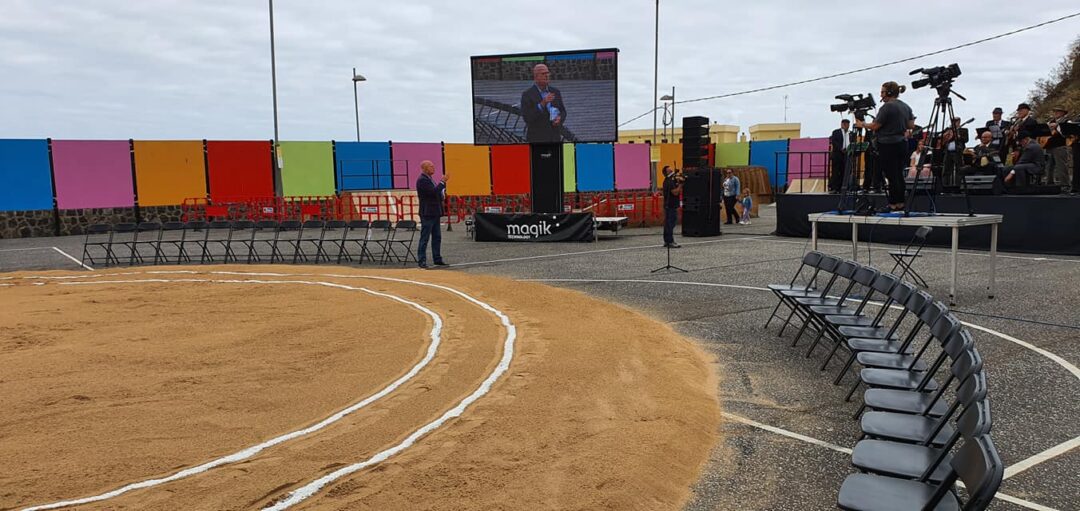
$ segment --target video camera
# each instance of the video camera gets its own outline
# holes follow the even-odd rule
[[[910,71],[909,75],[922,74],[926,77],[912,81],[912,88],[918,89],[928,85],[936,89],[951,84],[953,80],[961,74],[961,70],[956,62],[947,66],[940,66],[929,68],[921,68]]]
[[[830,105],[830,111],[835,112],[841,112],[852,111],[856,119],[862,120],[865,115],[868,111],[876,106],[873,96],[869,94],[843,94],[835,96],[835,98],[844,102]]]

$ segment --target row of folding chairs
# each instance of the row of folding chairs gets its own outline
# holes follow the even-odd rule
[[[416,261],[413,245],[417,228],[416,221],[404,220],[395,223],[385,220],[324,221],[320,220],[252,221],[233,221],[147,222],[139,223],[97,224],[89,226],[86,232],[82,257],[83,264],[110,266],[115,265],[205,263],[295,263],[349,262],[358,264],[399,262],[403,265]]]
[[[784,318],[778,337],[789,327],[798,326],[791,343],[795,348],[803,337],[810,340],[804,356],[808,358],[821,347],[826,354],[820,368],[823,372],[839,352],[844,360],[833,382],[838,386],[855,365],[859,367],[845,400],[850,400],[858,389],[865,388],[862,403],[854,418],[860,421],[862,435],[852,454],[852,465],[860,472],[847,477],[840,488],[837,507],[848,510],[898,509],[986,509],[1002,482],[1004,465],[990,437],[991,419],[983,361],[968,330],[952,312],[928,293],[890,273],[815,251],[806,253],[790,282],[768,286],[779,300],[764,328],[775,319]],[[965,497],[955,487],[960,480],[966,488]]]

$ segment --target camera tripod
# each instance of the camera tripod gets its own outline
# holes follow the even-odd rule
[[[904,216],[911,216],[913,205],[919,188],[922,165],[927,161],[930,145],[946,131],[952,127],[952,120],[955,116],[951,94],[966,101],[965,97],[951,89],[951,83],[947,82],[936,88],[938,94],[934,101],[934,105],[928,122],[925,128],[927,132],[927,141],[917,161],[913,183],[910,190],[908,190],[904,210]],[[937,174],[933,171],[937,165],[930,156],[931,175],[935,180],[943,177],[945,164],[948,157],[947,153],[942,155],[941,165]],[[964,196],[969,216],[975,216],[967,189],[966,184],[961,177],[961,191]],[[927,189],[927,197],[931,204],[934,204],[931,191]],[[934,206],[930,214],[936,214],[936,206]],[[959,136],[958,128],[954,136]],[[942,151],[947,151],[943,146]]]

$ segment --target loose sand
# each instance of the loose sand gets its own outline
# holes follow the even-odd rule
[[[98,494],[147,478],[164,476],[313,423],[381,389],[419,361],[428,347],[431,320],[413,307],[361,292],[298,284],[155,283],[61,286],[55,279],[39,287],[24,274],[13,274],[0,291],[0,436],[0,510]],[[504,311],[518,328],[517,348],[509,371],[474,405],[400,455],[333,483],[296,508],[327,509],[680,509],[715,441],[719,415],[713,369],[704,353],[665,325],[643,315],[569,290],[449,271],[373,270],[329,267],[233,266],[228,270],[386,276],[444,284]],[[258,509],[305,483],[392,446],[472,393],[494,368],[502,354],[506,332],[494,315],[446,291],[417,285],[359,278],[250,276],[254,279],[325,281],[394,294],[432,309],[444,320],[443,347],[428,366],[394,393],[318,432],[266,450],[246,461],[79,508],[108,509]],[[248,276],[139,274],[107,279],[244,279]]]

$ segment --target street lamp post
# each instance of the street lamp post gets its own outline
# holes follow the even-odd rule
[[[673,85],[671,94],[662,96],[659,99],[664,102],[664,117],[663,121],[664,127],[664,138],[669,142],[676,137],[674,137],[676,127],[675,112],[675,106],[674,87]],[[669,123],[672,125],[671,137],[669,140],[668,136],[667,127]]]
[[[358,99],[357,86],[358,82],[366,81],[366,78],[356,72],[355,66],[353,69],[353,77],[352,79],[354,87],[354,104],[356,115],[356,132],[357,142],[360,142],[360,129],[359,120]]]
[[[282,179],[281,181],[279,134],[278,109],[276,82],[276,62],[274,34],[273,0],[268,0],[269,6],[270,38],[272,81],[273,111],[274,131],[274,155],[273,160],[275,194],[282,195]]]

